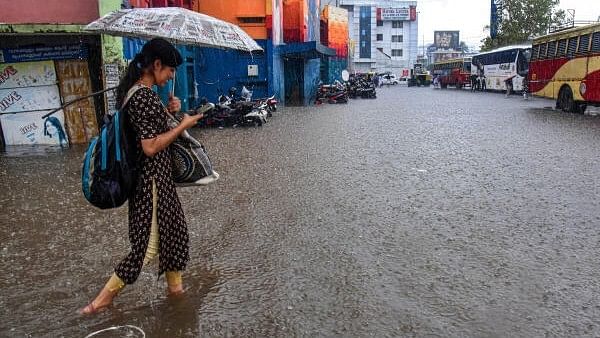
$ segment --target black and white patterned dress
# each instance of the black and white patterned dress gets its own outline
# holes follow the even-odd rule
[[[161,151],[151,158],[144,155],[141,149],[141,140],[153,138],[169,130],[167,123],[167,115],[158,95],[150,89],[146,87],[137,91],[131,98],[125,111],[128,120],[135,132],[138,145],[138,151],[142,154],[141,169],[136,188],[129,200],[129,237],[131,245],[131,251],[118,265],[115,269],[115,273],[127,284],[135,282],[141,271],[150,235],[152,219],[152,180],[154,179],[158,193],[159,269],[159,276],[166,271],[183,271],[189,259],[189,251],[188,247],[189,239],[185,217],[172,179],[171,152],[169,147]]]

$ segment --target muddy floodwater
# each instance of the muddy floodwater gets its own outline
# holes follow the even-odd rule
[[[164,276],[157,280],[157,264],[146,267],[135,284],[125,288],[112,307],[92,317],[82,317],[75,312],[90,301],[128,250],[126,207],[102,211],[86,203],[80,189],[80,169],[84,146],[75,146],[65,151],[53,148],[9,148],[0,158],[0,337],[81,337],[112,326],[132,325],[140,328],[147,337],[332,337],[599,337],[600,329],[600,117],[593,108],[584,116],[551,110],[554,102],[492,93],[398,87],[381,88],[375,100],[353,100],[348,104],[281,109],[264,127],[197,130],[191,131],[204,142],[222,179],[210,186],[178,188],[189,226],[191,260],[184,275],[185,297],[166,298]],[[143,336],[139,331],[124,329],[97,336]]]

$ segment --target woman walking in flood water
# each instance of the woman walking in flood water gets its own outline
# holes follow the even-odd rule
[[[167,283],[168,295],[183,293],[183,288],[181,275],[189,259],[188,246],[189,237],[183,211],[172,178],[171,155],[169,147],[183,131],[197,124],[202,114],[191,116],[185,115],[177,127],[169,129],[165,109],[172,113],[179,111],[181,106],[178,98],[170,96],[167,108],[163,106],[158,95],[151,89],[153,85],[163,86],[174,77],[175,70],[182,62],[182,57],[173,45],[163,39],[157,38],[146,43],[141,50],[129,64],[124,78],[120,81],[117,91],[117,108],[126,103],[123,109],[131,130],[136,136],[137,150],[140,157],[137,184],[129,199],[129,238],[131,245],[131,251],[117,266],[106,284],[93,301],[79,311],[84,314],[91,314],[110,305],[115,297],[125,285],[134,283],[140,274],[142,267],[158,255],[159,259],[159,276],[165,272]]]

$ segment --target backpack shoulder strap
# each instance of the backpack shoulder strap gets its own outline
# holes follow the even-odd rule
[[[137,83],[131,87],[127,93],[125,98],[121,107],[121,110],[123,110],[131,98],[138,90],[147,87],[141,84]]]

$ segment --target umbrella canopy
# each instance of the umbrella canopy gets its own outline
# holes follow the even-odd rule
[[[205,47],[228,48],[246,51],[259,51],[263,49],[246,32],[236,25],[217,19],[213,17],[178,7],[164,7],[160,8],[146,8],[124,9],[112,12],[88,24],[84,29],[86,31],[110,35],[131,37],[150,38],[161,37],[174,43],[200,46]]]

